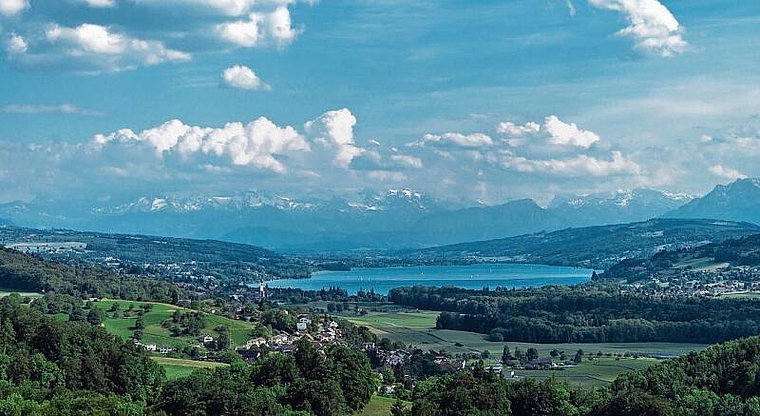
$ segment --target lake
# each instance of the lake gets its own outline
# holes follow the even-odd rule
[[[423,285],[428,286],[453,286],[470,289],[481,289],[486,286],[492,289],[499,287],[513,288],[536,287],[551,285],[572,285],[589,281],[593,270],[580,268],[523,264],[475,264],[477,265],[396,267],[380,268],[356,268],[349,271],[321,271],[316,273],[309,279],[284,279],[265,282],[271,288],[297,288],[307,290],[317,290],[336,286],[347,290],[349,294],[355,294],[360,290],[374,289],[376,293],[387,294],[390,289],[401,286]]]

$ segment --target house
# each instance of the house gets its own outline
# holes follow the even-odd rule
[[[208,335],[204,335],[199,338],[199,340],[204,344],[208,344],[214,341],[214,339],[212,336]]]
[[[289,338],[287,334],[279,334],[270,338],[269,342],[274,345],[280,345],[288,343]]]
[[[159,353],[164,354],[168,354],[172,352],[173,350],[173,348],[169,346],[163,345],[165,346],[162,346],[158,349]]]
[[[260,337],[258,338],[252,339],[247,341],[245,345],[246,349],[250,349],[254,347],[259,347],[262,345],[266,344],[266,340],[264,338]]]
[[[144,344],[144,348],[148,351],[153,351],[154,353],[157,349],[157,348],[156,344],[152,344],[153,343],[149,344]]]
[[[296,323],[296,327],[297,331],[301,332],[307,330],[308,324],[305,322],[300,321]]]
[[[340,326],[339,325],[338,323],[334,321],[330,321],[328,325],[330,329],[336,329]]]

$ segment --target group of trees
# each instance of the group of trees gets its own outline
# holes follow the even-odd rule
[[[447,287],[440,288],[416,286],[392,289],[389,295],[391,302],[406,306],[442,311],[437,320],[437,328],[472,331],[488,334],[493,341],[516,341],[540,343],[665,342],[683,342],[716,343],[760,333],[760,303],[741,299],[686,298],[676,302],[648,297],[622,294],[616,289],[601,286],[554,287],[514,290],[470,290]]]
[[[294,355],[273,354],[266,356],[249,366],[242,362],[233,362],[230,367],[195,372],[190,376],[167,383],[157,408],[171,415],[206,414],[271,415],[308,414],[329,416],[352,413],[363,408],[369,400],[375,388],[375,381],[366,355],[353,349],[337,346],[327,348],[324,355],[314,349],[308,341],[303,340],[298,343],[298,348]]]
[[[760,415],[760,337],[725,343],[641,370],[629,372],[618,377],[609,388],[590,390],[576,389],[552,379],[541,381],[526,379],[515,382],[505,380],[483,369],[482,362],[472,370],[428,379],[418,384],[413,390],[411,410],[397,409],[396,413],[423,416],[474,414],[580,416],[621,416]]]
[[[23,304],[19,296],[12,295],[0,300],[0,399],[0,414],[113,414],[118,411],[122,414],[139,414],[147,412],[147,406],[158,399],[165,377],[163,369],[148,357],[145,351],[106,333],[104,329],[86,322],[61,322]]]

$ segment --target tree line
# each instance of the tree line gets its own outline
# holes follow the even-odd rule
[[[662,342],[716,343],[760,333],[760,302],[747,299],[684,298],[677,301],[622,294],[616,288],[586,285],[571,288],[562,286],[515,290],[471,290],[447,287],[439,288],[418,286],[397,288],[390,291],[389,299],[396,304],[423,309],[442,311],[437,320],[437,328],[469,331],[488,334],[492,341],[516,341],[542,343]]]

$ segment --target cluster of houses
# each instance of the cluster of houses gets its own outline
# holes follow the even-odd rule
[[[141,343],[140,341],[134,340],[134,344],[139,347],[143,347],[146,350],[152,352],[157,352],[161,354],[168,354],[174,351],[173,347],[166,345],[158,346],[153,343]]]
[[[641,294],[657,298],[692,297],[715,297],[736,294],[746,294],[755,293],[760,294],[760,269],[751,267],[742,266],[734,267],[727,266],[719,268],[712,268],[699,270],[679,269],[672,269],[658,272],[647,279],[634,283],[621,286],[621,293]]]
[[[284,332],[274,335],[268,338],[259,337],[248,340],[245,345],[238,347],[238,352],[245,356],[245,351],[255,349],[266,348],[272,351],[279,351],[283,353],[288,354],[295,352],[296,348],[296,342],[302,339],[306,339],[311,342],[312,346],[318,350],[322,350],[325,345],[346,345],[342,338],[342,332],[337,322],[333,320],[328,320],[324,322],[320,322],[312,327],[312,321],[310,316],[306,314],[298,315],[295,330],[292,334]],[[310,331],[310,328],[315,328],[315,331]]]

